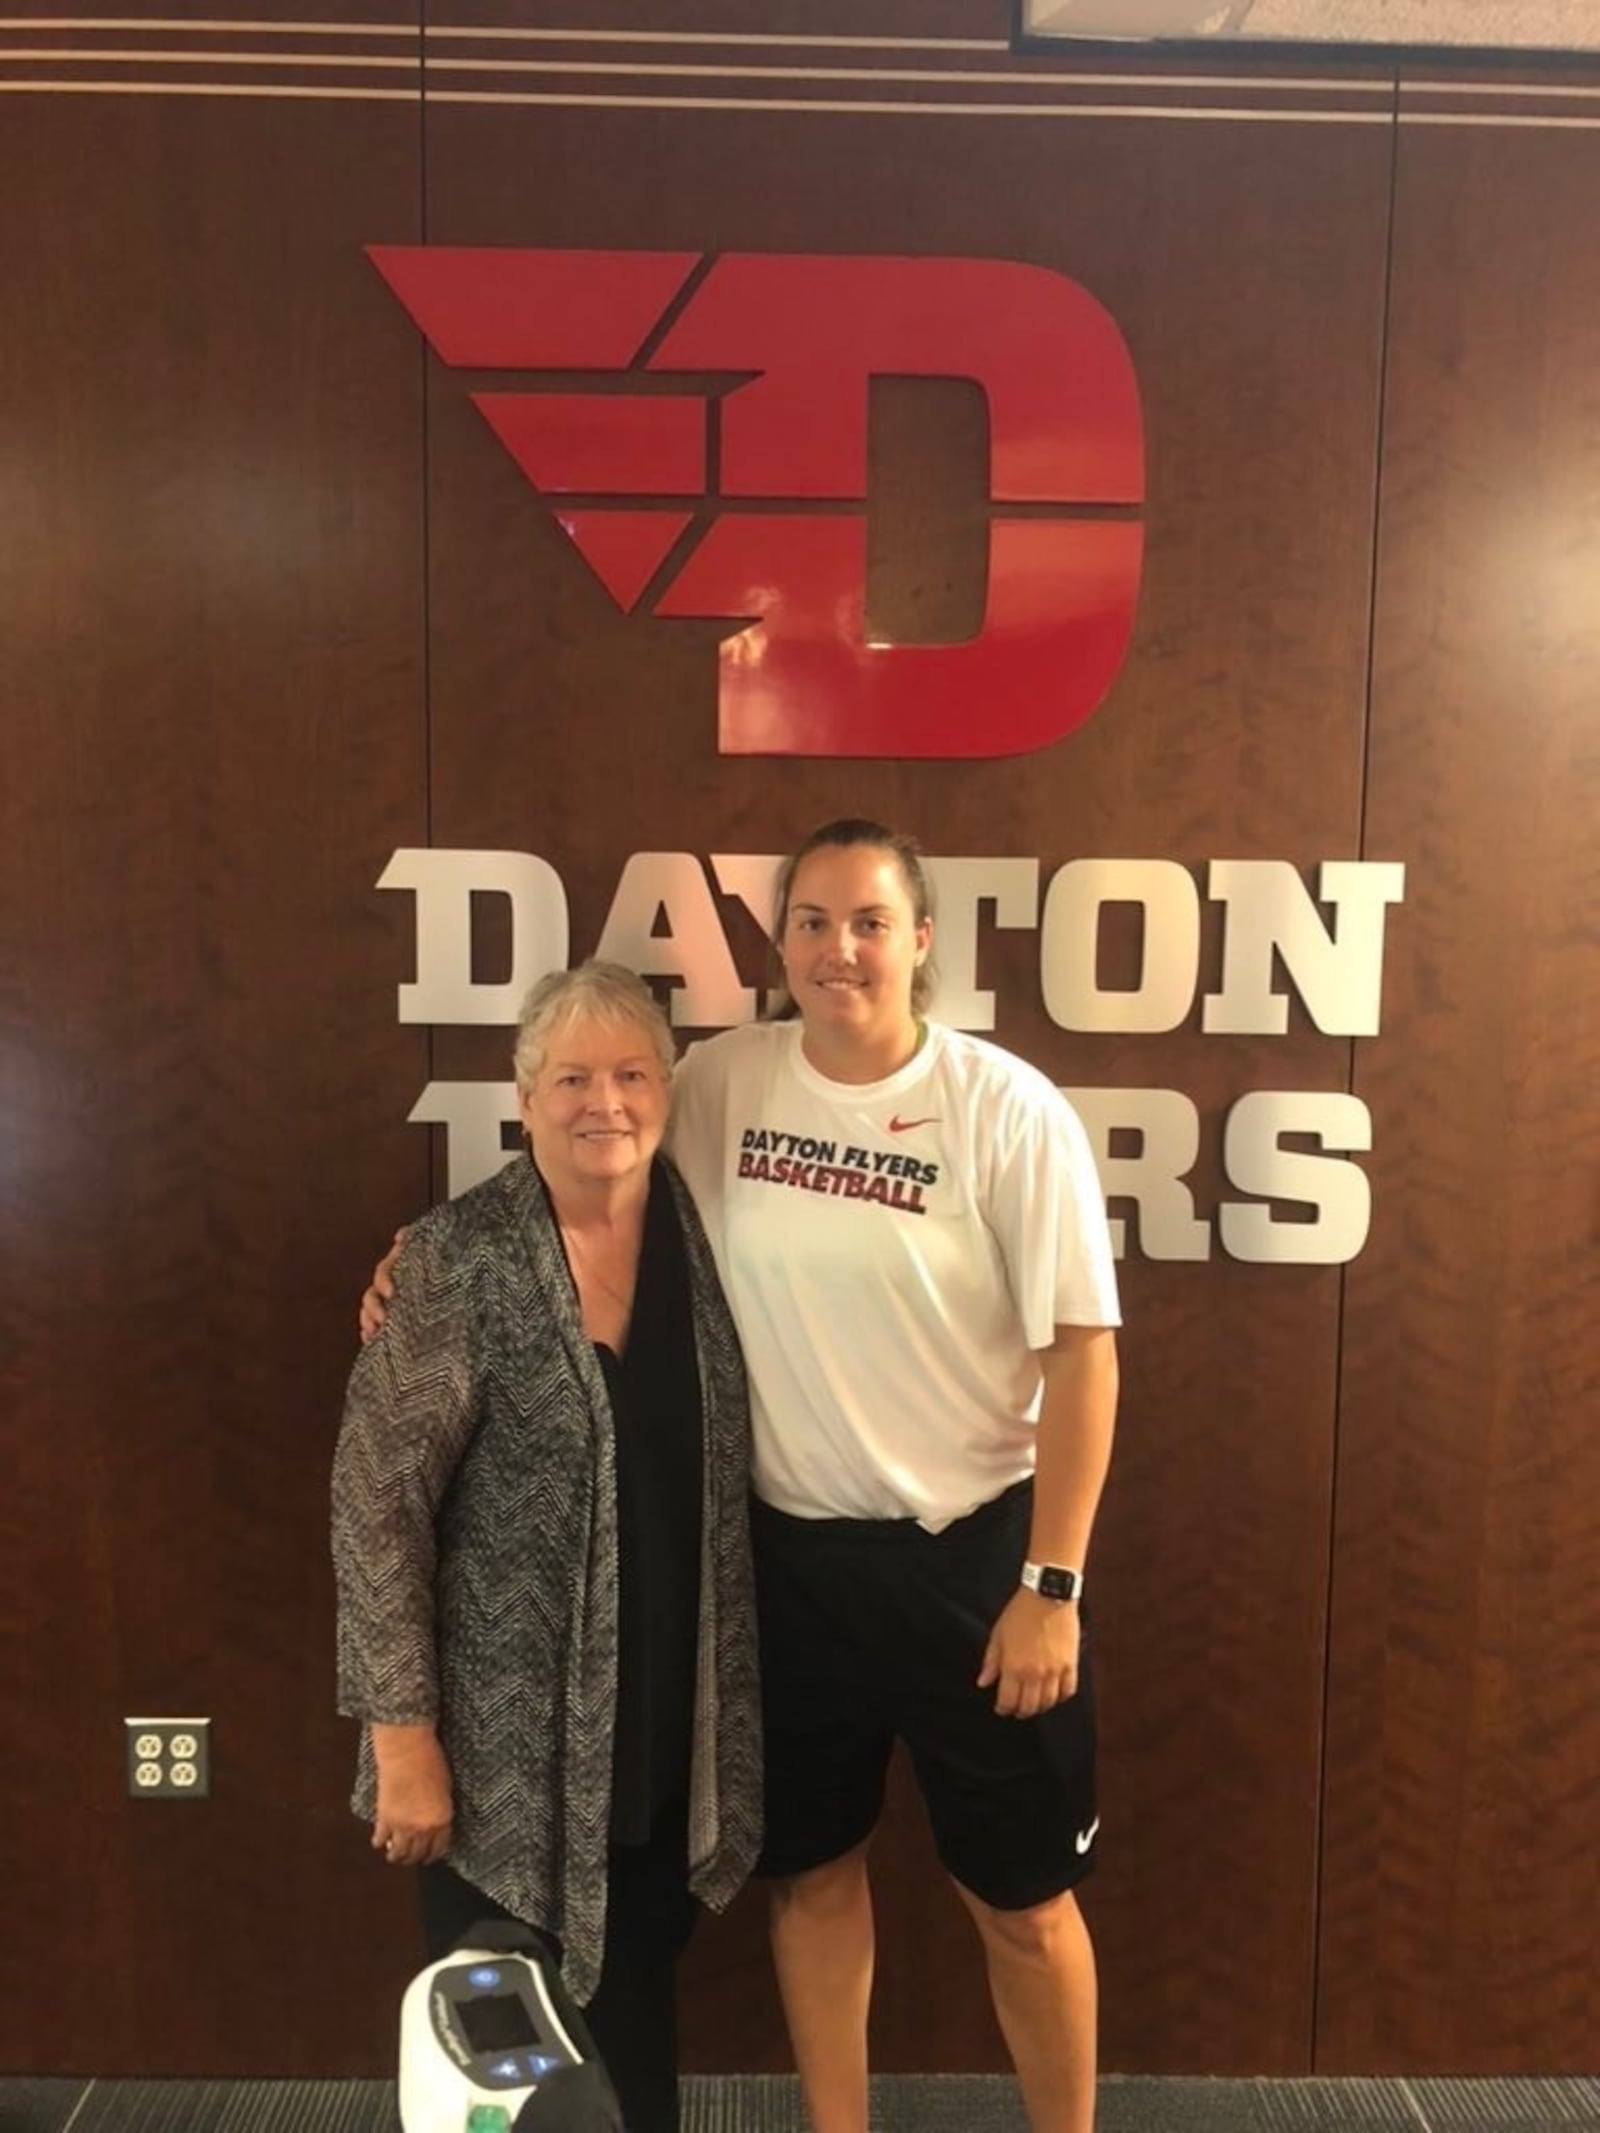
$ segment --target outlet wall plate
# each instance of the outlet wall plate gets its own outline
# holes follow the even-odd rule
[[[137,1799],[192,1799],[210,1796],[210,1719],[206,1717],[128,1717],[124,1719],[127,1793]]]

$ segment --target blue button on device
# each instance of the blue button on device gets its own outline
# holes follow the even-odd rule
[[[469,1983],[476,1988],[486,1990],[498,1986],[501,1981],[501,1973],[498,1968],[490,1966],[476,1966],[468,1972]]]

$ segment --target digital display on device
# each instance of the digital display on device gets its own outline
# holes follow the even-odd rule
[[[538,2046],[543,2040],[521,1998],[514,1994],[486,1994],[455,2002],[455,2009],[464,2035],[474,2054],[490,2055]]]

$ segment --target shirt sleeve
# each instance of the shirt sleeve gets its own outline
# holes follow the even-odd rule
[[[1116,1327],[1122,1320],[1104,1196],[1086,1132],[1070,1102],[1041,1078],[1037,1087],[1018,1088],[1006,1130],[997,1137],[988,1216],[1000,1245],[1029,1346],[1039,1351],[1051,1346],[1057,1326]]]
[[[332,1492],[332,1541],[337,1594],[339,1708],[345,1715],[383,1723],[417,1723],[437,1717],[438,1699],[434,1602],[437,1511],[471,1434],[476,1405],[465,1269],[442,1252],[426,1219],[415,1228],[396,1266],[396,1290],[384,1329],[359,1355],[351,1376],[334,1465]]]
[[[720,1040],[712,1037],[693,1046],[679,1062],[673,1080],[666,1149],[684,1179],[709,1229],[720,1200],[722,1185],[722,1126],[725,1110],[725,1079],[715,1050]]]

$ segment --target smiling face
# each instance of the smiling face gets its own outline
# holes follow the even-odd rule
[[[916,1047],[917,1025],[912,1003],[912,978],[930,950],[932,921],[919,920],[895,853],[875,845],[819,846],[800,862],[791,884],[780,945],[788,988],[804,1022],[808,1049],[816,1052],[821,1066],[855,1055],[873,1078],[894,1070]]]
[[[519,1111],[539,1169],[556,1198],[624,1183],[646,1168],[660,1147],[667,1119],[670,1085],[652,1034],[637,1023],[577,1015],[552,1030],[532,1081],[519,1088]]]

